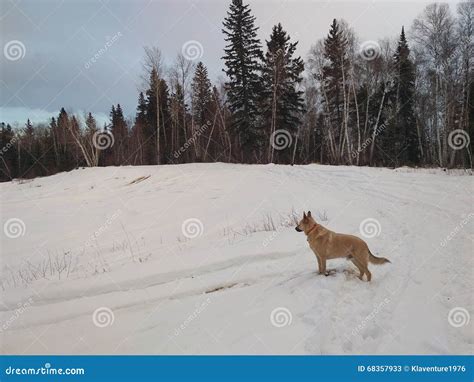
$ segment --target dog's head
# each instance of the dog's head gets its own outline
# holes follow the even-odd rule
[[[311,211],[310,212],[309,210],[307,215],[304,211],[303,216],[303,217],[295,228],[296,232],[306,232],[311,229],[314,225],[316,221],[312,218]]]

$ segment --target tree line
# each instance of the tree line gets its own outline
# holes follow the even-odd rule
[[[57,117],[35,126],[28,120],[24,128],[16,128],[1,122],[0,139],[0,179],[4,181],[52,174],[84,166],[153,165],[198,162],[272,163],[293,164],[319,163],[339,165],[472,167],[474,77],[473,60],[474,3],[460,3],[454,11],[446,4],[429,4],[411,27],[408,39],[403,26],[397,40],[361,41],[345,21],[334,19],[326,37],[313,44],[306,61],[296,55],[297,44],[279,22],[263,45],[258,36],[258,27],[249,5],[239,0],[232,0],[222,26],[226,44],[223,54],[225,80],[212,84],[204,63],[179,54],[171,68],[165,68],[160,50],[156,47],[145,48],[143,90],[139,94],[134,120],[125,118],[120,103],[111,107],[109,123],[100,127],[91,112],[81,118],[62,109]]]

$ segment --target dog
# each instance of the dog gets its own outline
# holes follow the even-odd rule
[[[310,247],[316,256],[318,262],[319,274],[330,275],[326,270],[326,260],[337,258],[345,258],[351,261],[358,269],[360,273],[359,279],[363,281],[363,277],[365,273],[368,282],[370,282],[372,277],[368,267],[368,263],[379,264],[390,263],[389,259],[374,256],[370,251],[366,242],[356,236],[334,232],[317,223],[312,216],[310,210],[307,214],[303,212],[303,218],[294,229],[298,232],[304,232]]]

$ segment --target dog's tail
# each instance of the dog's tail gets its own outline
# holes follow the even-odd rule
[[[391,263],[387,258],[381,257],[377,257],[372,254],[369,249],[369,261],[374,264],[378,264]]]

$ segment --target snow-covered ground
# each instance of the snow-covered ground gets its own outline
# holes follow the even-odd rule
[[[2,213],[0,344],[1,353],[123,354],[127,353],[178,354],[414,354],[468,354],[473,352],[474,333],[469,314],[473,313],[473,176],[462,172],[322,166],[233,165],[216,164],[81,169],[30,181],[1,183]],[[294,231],[293,215],[309,209],[328,228],[365,237],[373,253],[389,258],[393,263],[381,266],[371,265],[372,283],[359,281],[353,265],[345,260],[329,260],[328,267],[337,271],[328,277],[318,275],[316,259],[308,248],[304,234]]]

